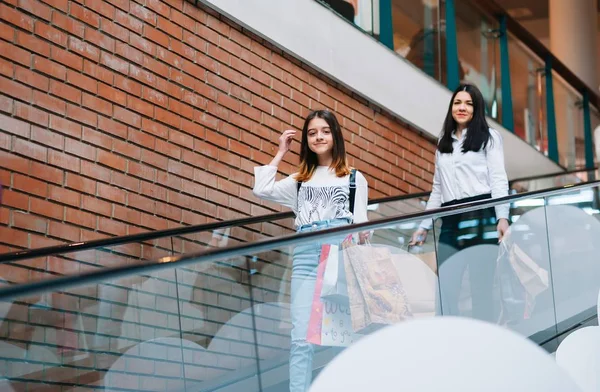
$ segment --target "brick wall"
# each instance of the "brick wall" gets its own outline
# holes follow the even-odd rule
[[[275,151],[278,134],[287,127],[299,128],[310,109],[329,108],[339,114],[352,164],[364,173],[369,181],[371,198],[428,190],[432,179],[433,144],[384,111],[207,8],[198,7],[182,0],[1,0],[0,5],[0,179],[6,188],[0,213],[0,252],[122,235],[280,211],[280,206],[256,199],[251,192],[253,166],[268,163]],[[113,336],[107,331],[108,345],[88,350],[83,362],[69,371],[57,368],[43,374],[74,385],[87,385],[84,375],[94,374],[89,383],[103,379],[96,370],[108,368],[127,349],[152,337],[174,336],[173,318],[157,298],[173,298],[173,292],[152,295],[144,309],[162,315],[148,318],[148,323],[123,320],[125,308],[137,309],[130,299],[141,291],[129,280],[108,291],[121,293],[107,299],[96,286],[46,301],[51,309],[30,306],[41,298],[17,301],[3,315],[0,336],[12,344],[34,341],[56,355],[60,340],[74,333],[79,341],[88,340],[100,329],[99,319],[119,326]],[[17,283],[39,279],[51,274],[72,274],[95,268],[152,259],[171,253],[198,250],[210,243],[211,232],[183,237],[27,261],[0,267],[0,281]],[[191,324],[202,322],[204,327],[190,328],[190,340],[200,344],[248,305],[246,274],[229,266],[228,272],[187,272],[207,278],[189,282],[189,302],[205,308]],[[259,256],[258,303],[288,299],[289,259],[285,253],[272,252]],[[290,220],[233,229],[231,241],[248,241],[289,232]],[[296,149],[281,166],[282,173],[292,173],[298,159]],[[122,338],[124,324],[134,326],[134,337]],[[0,371],[11,362],[0,358]],[[67,356],[64,363],[73,364],[78,360]],[[107,305],[111,315],[99,317]],[[35,373],[31,368],[27,371],[35,381]],[[217,281],[225,284],[209,289]]]

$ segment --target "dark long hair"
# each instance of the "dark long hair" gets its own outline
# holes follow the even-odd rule
[[[331,168],[335,170],[337,177],[344,177],[350,173],[350,169],[347,161],[344,140],[339,122],[333,113],[328,110],[317,110],[310,113],[305,120],[302,132],[302,136],[300,154],[300,166],[298,175],[296,180],[302,182],[310,180],[318,165],[318,160],[317,156],[310,148],[308,144],[308,128],[310,121],[315,118],[319,118],[326,121],[331,131],[333,140],[332,159]]]
[[[465,153],[469,151],[479,151],[487,146],[488,142],[491,142],[489,127],[485,115],[485,104],[483,96],[479,89],[474,85],[463,82],[454,92],[450,101],[449,108],[444,123],[442,131],[442,135],[438,143],[438,150],[442,153],[453,153],[452,140],[452,135],[458,126],[452,115],[452,111],[453,103],[457,94],[462,91],[467,92],[471,97],[473,104],[473,117],[467,125],[468,131],[462,146],[462,152]]]

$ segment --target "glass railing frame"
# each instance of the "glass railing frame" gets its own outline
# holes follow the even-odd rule
[[[292,211],[287,211],[253,217],[247,217],[233,220],[213,222],[206,224],[179,227],[163,230],[159,230],[83,242],[76,242],[63,245],[23,250],[0,254],[0,265],[29,259],[82,251],[97,248],[105,248],[129,243],[144,242],[167,237],[179,236],[203,231],[216,230],[226,227],[248,225],[291,218],[294,216]],[[428,197],[431,192],[421,192],[411,194],[392,196],[369,200],[369,205]],[[597,170],[597,168],[587,169],[582,168],[569,171],[564,171],[537,176],[517,178],[509,181],[509,185],[520,182],[567,175],[579,172],[587,172]]]
[[[0,301],[9,301],[19,297],[81,286],[136,275],[148,274],[171,268],[175,269],[198,263],[207,263],[240,256],[250,253],[272,250],[275,246],[279,248],[294,245],[300,242],[318,238],[322,240],[338,236],[343,236],[362,231],[368,231],[380,229],[408,221],[412,221],[441,218],[461,212],[470,212],[486,207],[492,207],[516,202],[530,198],[550,197],[577,190],[582,190],[600,186],[600,180],[583,183],[563,186],[542,190],[510,195],[500,198],[489,199],[402,215],[383,218],[377,220],[343,226],[316,231],[290,234],[278,237],[265,238],[254,242],[209,249],[199,252],[173,256],[167,256],[153,262],[149,262],[103,269],[72,276],[66,276],[42,281],[9,286],[0,288]]]

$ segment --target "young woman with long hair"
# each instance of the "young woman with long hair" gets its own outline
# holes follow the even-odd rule
[[[453,92],[437,148],[432,191],[426,208],[431,209],[498,197],[508,196],[508,183],[504,163],[503,141],[500,134],[489,126],[486,120],[484,99],[478,88],[471,84],[462,84]],[[468,264],[471,287],[473,316],[490,321],[493,317],[493,305],[492,292],[494,267],[483,260],[467,260],[458,267],[445,268],[453,271],[444,277],[443,263],[460,250],[471,246],[501,241],[509,226],[509,208],[506,204],[471,212],[443,217],[441,229],[436,237],[439,242],[437,255],[440,275],[442,313],[456,315],[460,314],[458,307],[459,297],[464,269]],[[432,226],[432,220],[424,220],[417,231],[413,234],[410,244],[423,244]],[[468,239],[459,237],[459,224],[466,221],[477,222],[478,228]],[[484,236],[484,222],[496,222],[497,239]]]
[[[277,167],[289,149],[293,139],[297,132],[293,130],[285,130],[279,139],[279,150],[269,165],[255,168],[254,194],[261,198],[279,203],[292,209],[295,214],[295,225],[298,232],[318,230],[367,221],[368,184],[362,174],[349,166],[346,155],[344,140],[341,128],[334,114],[327,110],[318,110],[309,114],[302,129],[299,167],[297,172],[280,181],[276,181]],[[319,261],[322,243],[316,242],[298,246],[294,249],[291,284],[291,316],[292,322],[290,364],[290,392],[304,392],[308,390],[312,379],[312,360],[315,348],[306,339],[315,288],[317,266]],[[360,241],[364,240],[366,233],[361,235]],[[351,183],[355,185],[355,190],[351,190]]]

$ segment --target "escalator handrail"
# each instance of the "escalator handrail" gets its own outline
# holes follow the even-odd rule
[[[573,174],[587,172],[594,172],[598,170],[598,167],[594,167],[592,168],[584,168],[568,170],[544,175],[524,177],[512,180],[509,182],[512,184],[519,182],[523,182],[548,178],[556,177]]]
[[[169,229],[152,231],[116,237],[112,237],[84,242],[78,242],[34,249],[26,249],[18,251],[0,254],[0,264],[8,263],[23,260],[82,251],[97,248],[106,248],[131,243],[145,242],[166,237],[179,236],[203,231],[216,230],[228,227],[241,226],[286,219],[294,217],[292,211],[283,212],[224,221],[219,221],[205,224],[185,226]],[[369,200],[369,205],[399,201],[416,198],[423,198],[429,196],[430,192],[422,192],[412,194],[392,196]],[[581,169],[539,176],[534,178],[545,178],[595,170],[595,169]],[[511,183],[535,179],[530,177],[510,180]]]
[[[75,242],[64,245],[59,245],[33,249],[27,249],[8,253],[0,254],[0,265],[3,264],[23,260],[75,252],[97,248],[106,248],[131,243],[145,242],[161,238],[178,236],[205,231],[221,229],[227,227],[241,226],[286,219],[294,216],[292,211],[283,212],[242,218],[224,221],[218,221],[205,224],[185,226],[162,230],[149,231],[140,233],[116,237],[112,237],[84,242]],[[370,205],[374,204],[404,200],[416,198],[421,198],[429,196],[430,192],[417,193],[374,199],[369,201]]]
[[[512,203],[526,199],[553,196],[599,186],[600,180],[578,184],[562,186],[549,189],[510,195],[501,198],[489,199],[402,215],[383,218],[373,221],[336,227],[318,231],[310,231],[263,239],[254,242],[239,244],[221,248],[210,248],[201,252],[185,254],[177,256],[167,256],[155,261],[144,263],[105,268],[81,274],[4,287],[0,289],[0,301],[9,301],[32,295],[61,290],[72,287],[80,286],[113,280],[132,275],[148,274],[159,270],[180,268],[191,264],[212,262],[285,247],[293,246],[300,242],[346,235],[360,231],[376,230],[409,221],[438,218],[458,213],[467,212],[503,204]]]

